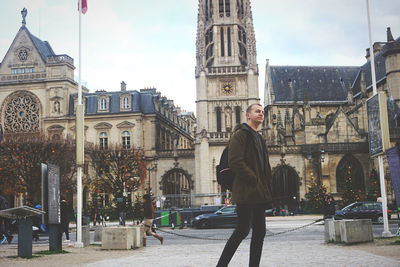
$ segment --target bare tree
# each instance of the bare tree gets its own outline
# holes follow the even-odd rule
[[[145,163],[142,159],[142,151],[132,148],[127,149],[120,147],[111,147],[108,149],[101,149],[98,147],[94,147],[88,151],[96,176],[92,181],[92,186],[96,191],[110,193],[116,198],[122,198],[124,192],[134,192],[138,190],[140,186],[144,184],[144,179],[146,174]]]
[[[0,188],[4,191],[13,194],[24,193],[27,198],[40,199],[41,185],[41,163],[50,163],[60,166],[61,190],[63,193],[73,192],[75,184],[74,182],[75,164],[75,149],[73,143],[67,140],[51,140],[40,134],[34,134],[6,134],[0,144],[0,179],[1,183]]]

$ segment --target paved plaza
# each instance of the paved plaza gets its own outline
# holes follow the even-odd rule
[[[164,229],[158,232],[166,238],[163,246],[156,239],[151,237],[147,239],[147,247],[128,251],[101,250],[100,245],[93,245],[83,248],[67,247],[68,243],[63,241],[64,249],[71,253],[44,256],[31,259],[20,259],[15,257],[17,247],[15,242],[11,245],[0,245],[0,266],[91,266],[95,267],[102,266],[178,266],[182,267],[201,266],[215,266],[226,241],[234,229],[215,229],[199,230],[189,229],[179,230]],[[400,245],[389,245],[378,238],[375,242],[348,246],[324,243],[324,228],[323,224],[317,224],[295,231],[275,236],[267,236],[273,233],[289,230],[311,222],[313,218],[308,217],[267,218],[267,235],[264,244],[261,266],[400,266]],[[250,239],[245,239],[232,259],[230,266],[248,266]],[[40,243],[34,243],[34,251],[48,250],[48,245],[45,240]],[[169,234],[161,231],[177,233],[181,235],[194,236],[198,238],[190,238]],[[381,226],[374,226],[378,232]]]

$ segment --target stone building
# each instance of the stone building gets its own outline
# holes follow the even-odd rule
[[[329,193],[340,198],[344,190],[346,176],[351,175],[355,188],[365,192],[372,168],[378,169],[377,162],[370,158],[368,140],[368,121],[366,103],[367,99],[372,96],[372,84],[369,49],[367,49],[367,62],[361,66],[271,66],[268,59],[266,65],[265,100],[266,119],[265,124],[265,133],[269,144],[271,165],[273,169],[274,192],[283,205],[288,204],[293,197],[303,198],[312,179],[315,178],[327,187]],[[397,104],[400,100],[400,39],[394,40],[388,27],[387,42],[374,43],[377,91],[385,91],[388,95],[388,103],[390,134],[392,145],[399,141],[399,108]],[[386,164],[385,173],[387,180],[390,174]],[[389,183],[389,201],[391,198],[391,188]]]
[[[235,126],[245,121],[246,108],[253,103],[259,102],[258,87],[258,66],[256,60],[256,45],[250,1],[246,0],[233,1],[229,0],[214,1],[210,0],[199,0],[196,48],[196,109],[197,125],[195,146],[196,170],[195,194],[204,193],[204,199],[198,199],[198,203],[214,203],[219,195],[220,189],[216,180],[215,169],[223,149],[227,144]]]
[[[184,111],[174,105],[173,101],[164,97],[153,88],[136,90],[127,90],[126,84],[122,81],[120,90],[112,92],[101,90],[91,93],[87,88],[83,88],[83,101],[85,105],[85,142],[104,148],[112,145],[133,146],[142,150],[148,163],[147,184],[150,183],[155,196],[182,194],[188,193],[194,184],[194,129],[195,119],[193,113]],[[15,37],[0,66],[0,125],[5,133],[36,132],[41,132],[54,139],[67,138],[75,139],[75,106],[77,102],[77,83],[74,79],[74,63],[72,58],[64,54],[56,54],[48,42],[39,39],[29,32],[25,22],[25,13],[23,23]],[[88,161],[84,178],[84,183],[89,179],[96,179]],[[189,206],[190,198],[185,197],[176,204]],[[91,195],[87,185],[84,190],[84,199],[88,199]],[[155,159],[157,159],[157,168],[155,168]]]

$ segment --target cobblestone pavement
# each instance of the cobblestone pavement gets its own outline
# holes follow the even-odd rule
[[[85,248],[78,248],[68,247],[65,241],[63,249],[71,253],[47,256],[30,259],[15,258],[16,252],[16,239],[13,245],[0,245],[0,266],[26,266],[33,267],[38,266],[43,267],[52,266],[124,266],[147,267],[151,266],[204,267],[215,266],[226,242],[233,229],[209,229],[205,230],[187,229],[182,230],[160,229],[159,233],[165,237],[164,245],[160,245],[159,241],[151,237],[147,238],[147,247],[134,250],[101,250],[100,246],[93,245]],[[264,243],[261,266],[400,266],[400,246],[381,246],[378,242],[347,246],[328,244],[324,244],[324,226],[319,223],[296,231],[276,236],[267,236]],[[267,219],[267,234],[280,232],[307,224],[315,220],[316,218],[303,216],[295,218],[280,218]],[[246,239],[241,244],[231,262],[230,267],[240,266],[238,267],[248,266],[250,240]],[[203,239],[194,239],[168,234],[161,231],[173,232],[191,236],[201,237]],[[47,250],[49,245],[34,243],[34,251]],[[216,241],[206,240],[208,238],[222,239]]]
[[[264,243],[263,253],[261,262],[261,266],[383,266],[400,266],[400,261],[390,258],[375,255],[346,246],[327,245],[319,241],[311,240],[313,241],[279,242]],[[183,246],[175,245],[171,245],[147,247],[146,249],[133,251],[131,256],[123,258],[108,260],[104,260],[89,264],[88,266],[133,266],[138,267],[143,266],[178,266],[182,267],[203,266],[215,266],[225,243],[217,241],[207,245],[187,245]],[[230,266],[248,266],[248,260],[250,240],[245,240],[238,249],[231,262]]]

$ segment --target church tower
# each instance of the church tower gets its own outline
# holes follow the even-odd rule
[[[196,172],[195,193],[209,196],[199,200],[200,204],[214,204],[215,198],[221,189],[216,181],[215,169],[223,149],[227,144],[235,126],[246,121],[246,109],[250,104],[259,102],[258,85],[258,66],[256,60],[256,43],[254,31],[250,0],[199,0],[198,24],[196,46],[196,99],[197,121],[195,152],[196,162]]]

